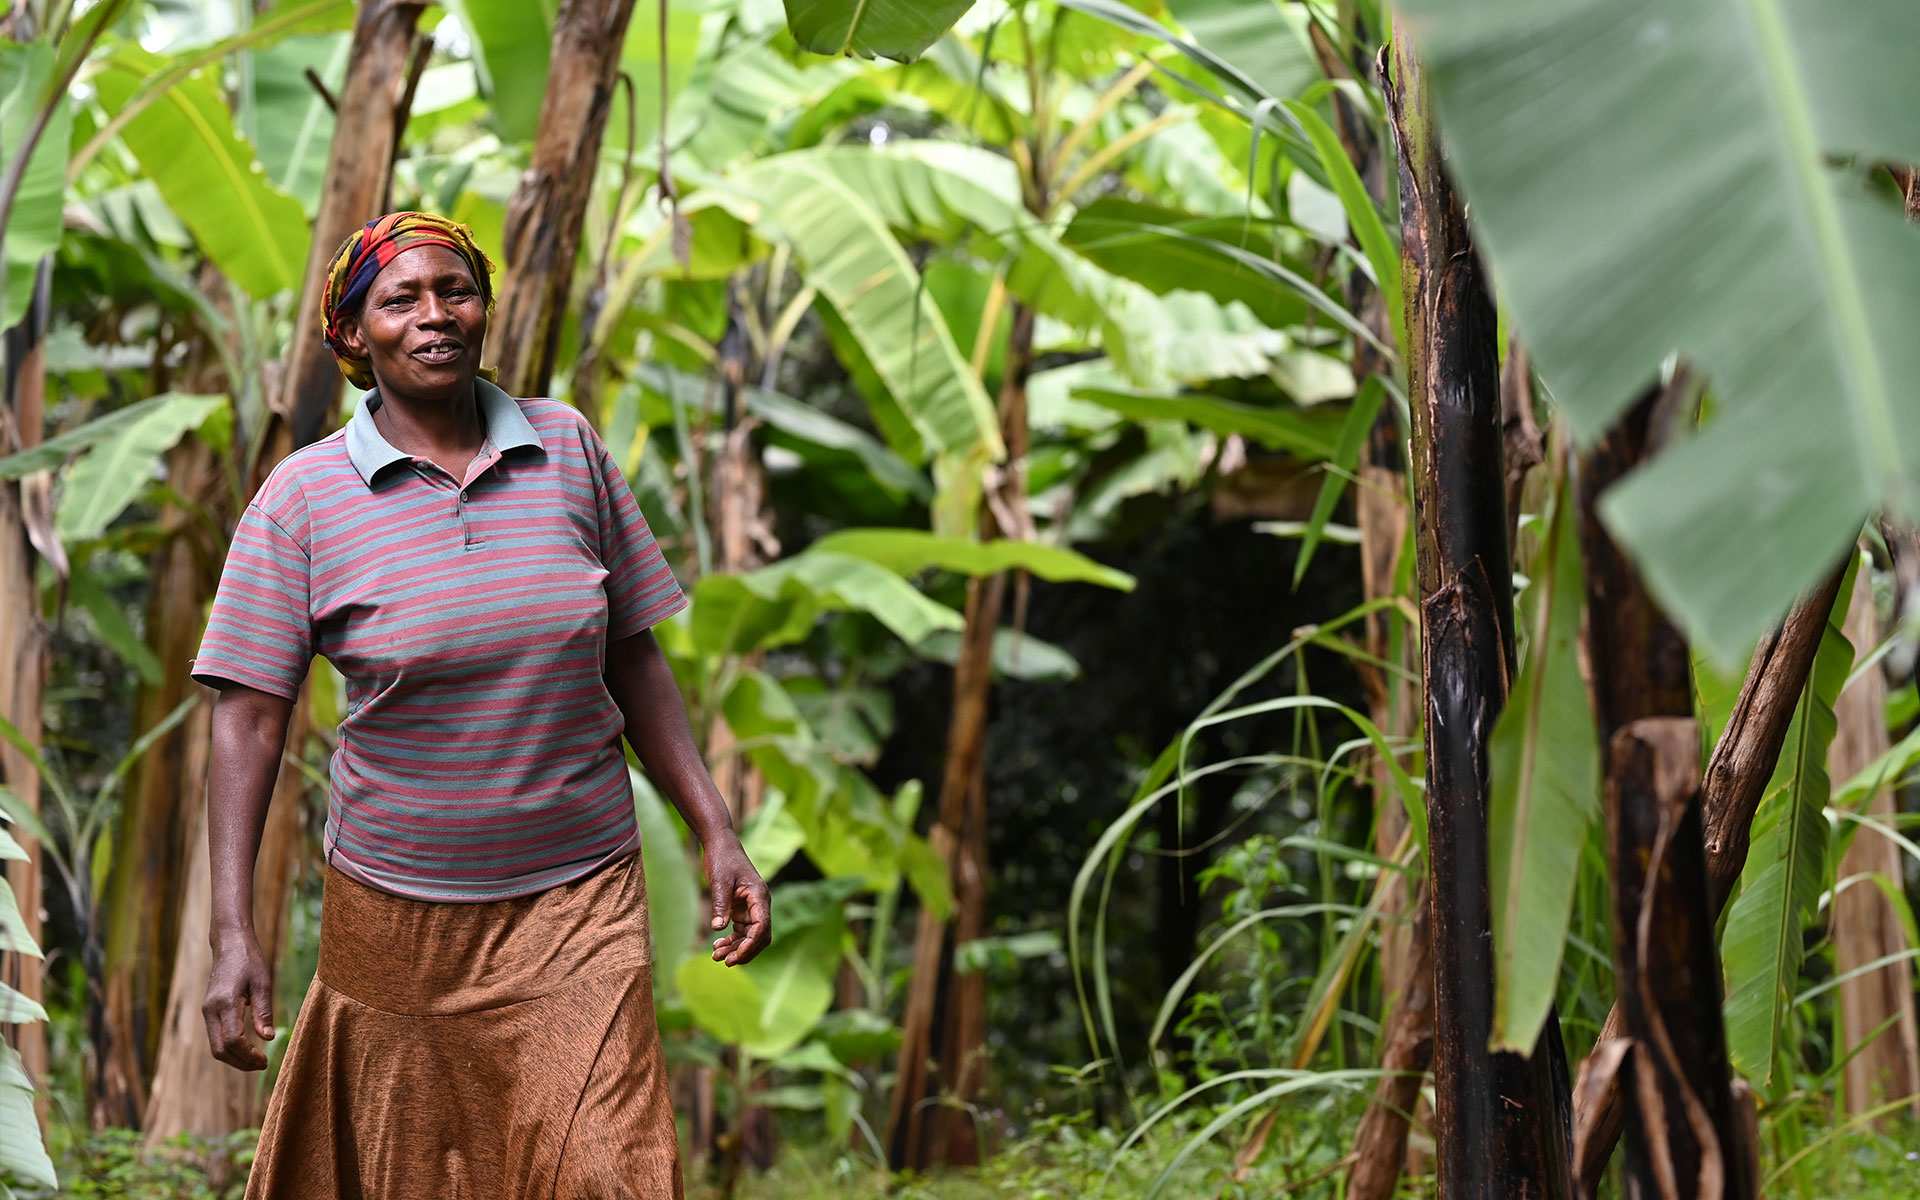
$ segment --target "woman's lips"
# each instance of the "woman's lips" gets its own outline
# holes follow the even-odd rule
[[[443,343],[432,347],[413,352],[415,357],[424,362],[435,365],[443,365],[454,361],[463,355],[465,349],[463,345]]]

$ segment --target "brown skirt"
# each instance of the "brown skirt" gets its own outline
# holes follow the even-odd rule
[[[421,902],[370,888],[329,867],[325,873],[318,971],[301,1009],[266,1113],[246,1200],[682,1200],[683,1190],[674,1121],[653,1004],[644,872],[637,852],[578,880],[530,896],[475,904]]]

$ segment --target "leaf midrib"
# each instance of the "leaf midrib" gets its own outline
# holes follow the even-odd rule
[[[1830,321],[1840,349],[1839,368],[1851,380],[1860,454],[1872,464],[1876,480],[1882,483],[1900,478],[1898,427],[1881,364],[1870,336],[1867,310],[1855,260],[1841,221],[1835,194],[1824,175],[1821,150],[1814,128],[1811,102],[1793,56],[1781,0],[1735,0],[1747,10],[1761,61],[1759,81],[1780,119],[1781,133],[1788,146],[1787,172],[1818,246],[1815,268],[1830,303]]]

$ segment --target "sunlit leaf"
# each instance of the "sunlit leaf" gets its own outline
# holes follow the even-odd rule
[[[917,57],[939,38],[972,6],[973,0],[784,0],[789,24],[796,41],[805,49],[821,54],[881,57],[904,61]]]

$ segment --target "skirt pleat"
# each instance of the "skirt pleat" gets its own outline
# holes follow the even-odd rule
[[[682,1200],[683,1188],[666,1074],[653,1005],[644,874],[637,852],[579,880],[526,897],[477,904],[429,903],[387,894],[328,867],[324,886],[318,971],[301,1008],[267,1111],[246,1197],[255,1200]]]

